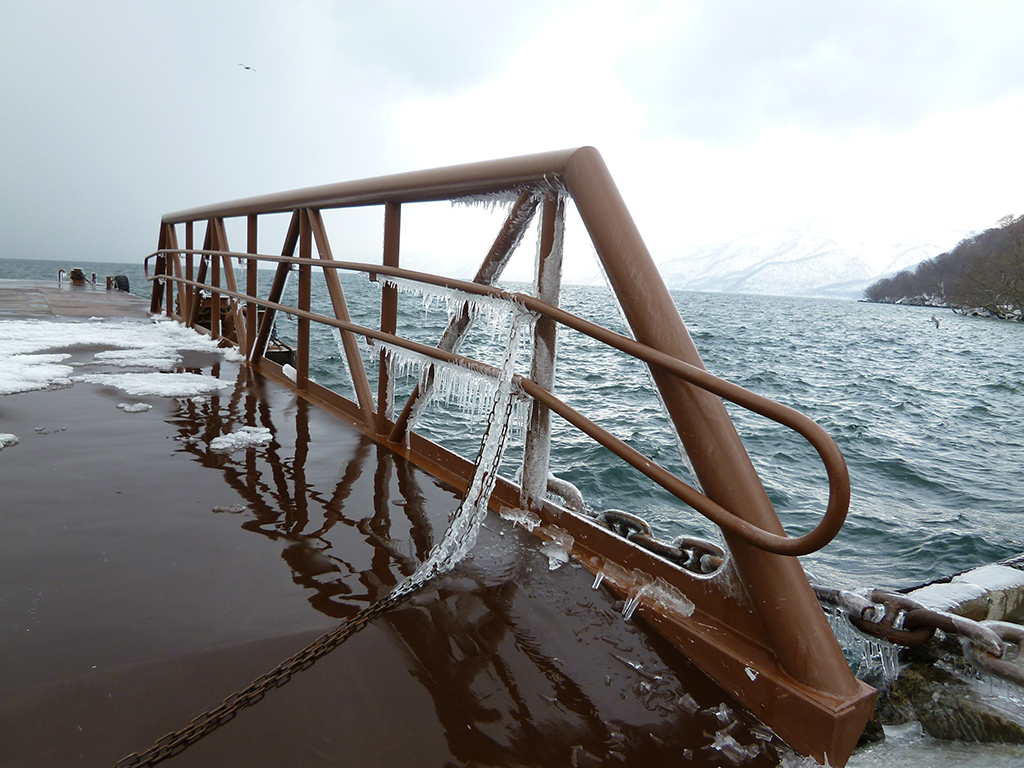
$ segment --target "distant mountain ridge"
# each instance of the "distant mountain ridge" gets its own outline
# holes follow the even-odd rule
[[[659,264],[659,269],[669,288],[713,292],[832,297],[856,299],[862,297],[865,289],[877,280],[936,256],[954,247],[968,233],[949,230],[923,237],[891,232],[875,225],[844,220],[836,216],[824,215],[799,219],[784,227],[741,236],[730,242],[693,247],[674,259]]]

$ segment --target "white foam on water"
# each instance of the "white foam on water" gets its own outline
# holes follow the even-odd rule
[[[210,449],[217,452],[227,453],[235,451],[268,444],[272,439],[272,434],[270,428],[260,427],[243,426],[228,434],[213,439],[210,443]]]
[[[913,721],[905,725],[884,727],[886,737],[884,741],[857,750],[847,764],[848,768],[944,768],[1017,768],[1024,763],[1024,746],[1008,744],[988,744],[941,740],[936,739],[924,733],[920,723]],[[811,762],[784,763],[785,768],[810,768],[818,764]]]

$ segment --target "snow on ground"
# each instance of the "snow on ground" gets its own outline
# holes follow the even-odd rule
[[[191,396],[204,394],[232,384],[206,375],[167,372],[181,363],[181,353],[188,351],[217,352],[232,360],[241,359],[236,350],[219,348],[216,342],[176,322],[156,318],[149,320],[90,320],[86,322],[59,322],[40,320],[0,320],[0,395],[71,385],[77,381],[115,386],[132,395]],[[66,361],[71,357],[69,353],[48,353],[48,350],[90,346],[106,347],[88,363],[125,368],[155,369],[160,372],[135,372],[75,375],[75,367]]]

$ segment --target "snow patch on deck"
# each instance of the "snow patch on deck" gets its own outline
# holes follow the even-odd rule
[[[270,428],[243,426],[231,433],[213,439],[210,443],[210,449],[217,452],[228,453],[235,451],[268,444],[273,439]]]
[[[0,395],[69,386],[78,381],[110,384],[133,394],[155,394],[167,396],[186,396],[204,393],[228,384],[222,382],[213,387],[211,378],[179,373],[149,374],[130,373],[74,376],[75,367],[67,362],[71,355],[65,352],[53,353],[49,350],[94,346],[106,348],[95,353],[92,360],[84,365],[99,364],[124,368],[170,371],[182,363],[181,353],[188,351],[216,352],[231,360],[241,359],[235,350],[218,348],[217,342],[173,321],[155,318],[150,320],[92,320],[85,322],[57,322],[41,320],[0,320]],[[170,376],[175,378],[143,379],[139,376]]]

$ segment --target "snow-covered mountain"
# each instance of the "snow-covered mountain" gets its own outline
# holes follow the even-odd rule
[[[860,298],[865,288],[878,279],[950,250],[969,233],[949,230],[919,234],[897,233],[877,225],[850,222],[836,216],[823,215],[798,220],[785,227],[742,236],[730,242],[693,247],[674,259],[658,264],[668,288],[715,292]]]

